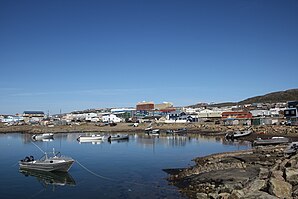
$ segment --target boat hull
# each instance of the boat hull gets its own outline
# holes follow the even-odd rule
[[[50,172],[55,171],[67,172],[70,169],[74,162],[74,160],[69,160],[67,161],[54,163],[46,162],[33,161],[29,162],[21,162],[19,163],[20,169],[29,170],[46,171]]]
[[[96,141],[101,140],[104,138],[101,136],[81,136],[76,140],[81,141]]]
[[[38,134],[32,136],[32,139],[35,140],[51,139],[53,139],[54,134],[50,133],[46,133],[48,134],[42,134],[38,135]]]

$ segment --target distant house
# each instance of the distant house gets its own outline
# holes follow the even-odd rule
[[[288,124],[293,125],[298,125],[298,101],[292,101],[288,102],[288,108],[284,110],[284,116],[286,119]]]
[[[108,115],[103,115],[102,118],[102,122],[109,122],[118,123],[122,121],[122,119],[113,114],[106,114]]]
[[[252,114],[248,112],[240,111],[232,111],[230,112],[223,112],[222,115],[222,119],[225,125],[251,125]]]
[[[31,122],[40,122],[45,116],[44,112],[42,111],[24,111],[23,114],[23,118],[26,123]]]

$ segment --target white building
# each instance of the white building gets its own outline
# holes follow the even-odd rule
[[[103,115],[102,118],[102,122],[111,122],[118,123],[122,121],[122,119],[113,114],[108,114],[110,115]]]

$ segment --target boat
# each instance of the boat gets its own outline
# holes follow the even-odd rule
[[[285,137],[274,137],[267,139],[257,138],[253,143],[254,146],[259,145],[270,145],[285,144],[289,142],[289,139]]]
[[[23,175],[27,177],[30,176],[34,177],[40,182],[45,185],[62,186],[75,186],[76,184],[76,183],[72,176],[67,172],[50,172],[31,170],[26,170],[20,169],[19,172],[23,174]]]
[[[177,135],[182,134],[186,134],[187,129],[185,128],[179,128],[181,129],[173,130],[167,130],[166,133],[169,134],[179,134]]]
[[[285,154],[289,155],[296,154],[298,150],[298,142],[291,142],[288,146],[284,151]]]
[[[250,135],[252,132],[251,130],[246,130],[244,131],[237,131],[229,133],[228,132],[225,136],[226,139],[233,139],[231,140],[246,136]]]
[[[147,134],[150,135],[160,135],[160,129],[151,129],[150,131],[146,131]]]
[[[27,170],[47,171],[48,172],[56,171],[67,172],[71,167],[75,160],[69,157],[63,156],[62,157],[60,152],[55,152],[54,149],[52,153],[45,153],[40,159],[36,160],[35,161],[33,156],[28,157],[28,156],[24,158],[25,159],[19,161],[19,165],[20,169]]]
[[[87,141],[91,142],[89,141],[103,140],[103,136],[98,134],[94,134],[90,135],[81,135],[76,139],[80,142]]]
[[[41,134],[34,134],[31,138],[36,141],[39,140],[53,139],[54,134],[52,133],[45,133]]]
[[[129,139],[129,135],[127,134],[117,134],[115,135],[111,135],[108,137],[108,141],[121,140],[128,140]]]

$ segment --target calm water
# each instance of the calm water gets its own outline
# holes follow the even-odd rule
[[[169,185],[166,180],[167,174],[161,169],[170,168],[186,167],[193,164],[191,160],[196,157],[218,152],[240,150],[250,148],[250,144],[226,143],[219,138],[203,137],[149,137],[141,134],[137,135],[130,135],[129,141],[123,142],[117,142],[79,143],[76,139],[80,134],[56,134],[53,141],[44,142],[40,141],[33,142],[45,151],[51,151],[54,147],[56,151],[61,151],[64,155],[72,157],[80,163],[75,163],[67,174],[39,174],[34,172],[22,174],[19,170],[17,161],[29,155],[34,155],[35,158],[42,156],[41,151],[31,142],[30,135],[14,133],[16,134],[0,134],[0,173],[1,177],[0,186],[0,190],[1,198],[70,198],[74,199],[79,198],[176,198],[184,198],[175,187]]]

